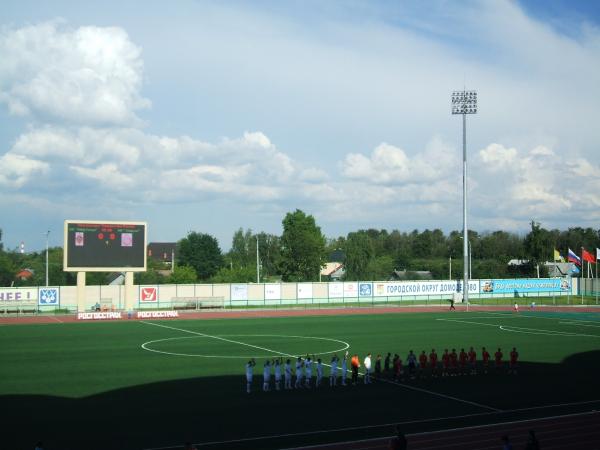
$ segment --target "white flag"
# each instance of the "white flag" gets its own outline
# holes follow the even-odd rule
[[[600,260],[600,248],[597,248],[596,251],[596,260]]]

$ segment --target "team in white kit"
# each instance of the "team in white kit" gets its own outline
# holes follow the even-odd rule
[[[322,387],[325,365],[320,357],[315,361],[315,357],[307,354],[305,358],[297,357],[294,371],[291,359],[286,359],[284,363],[282,357],[264,361],[262,391],[270,391],[272,386],[271,379],[274,371],[274,387],[276,391],[281,390],[281,381],[283,375],[283,389],[290,390],[292,386],[296,389],[307,388],[313,388],[313,366],[315,366],[316,376],[314,387]],[[329,387],[337,387],[339,377],[341,386],[347,386],[348,368],[348,351],[340,360],[337,354],[333,355],[329,364]],[[253,377],[253,370],[256,364],[254,357],[246,363],[246,389],[247,393],[251,392]],[[363,361],[365,370],[364,384],[371,384],[371,354],[369,353]],[[295,375],[295,380],[292,385],[292,380]]]

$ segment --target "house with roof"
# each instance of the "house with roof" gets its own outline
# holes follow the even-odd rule
[[[147,256],[155,261],[163,263],[167,265],[172,266],[174,262],[176,250],[176,243],[172,242],[154,242],[148,244],[147,249]]]
[[[321,268],[320,275],[320,279],[323,281],[339,281],[343,277],[345,273],[344,264],[339,262],[328,262]]]
[[[34,270],[29,268],[24,268],[19,271],[15,276],[16,280],[24,281],[28,280],[32,278],[34,274]]]

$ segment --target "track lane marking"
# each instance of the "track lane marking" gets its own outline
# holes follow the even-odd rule
[[[376,428],[393,427],[419,423],[436,422],[445,420],[462,419],[480,416],[492,416],[498,414],[497,412],[483,412],[463,415],[443,417],[428,419],[422,419],[374,425],[367,425],[355,427],[348,427],[324,430],[317,430],[305,432],[288,433],[276,435],[269,435],[218,441],[212,441],[192,444],[200,447],[204,446],[221,445],[294,437],[359,430],[364,430]],[[528,419],[491,423],[473,426],[459,427],[423,432],[415,433],[407,435],[409,437],[432,435],[455,431],[472,430],[504,425],[513,425],[523,423],[529,423],[537,421],[550,420],[586,416],[593,416],[600,413],[596,411],[587,411],[582,412]],[[553,407],[557,407],[575,405],[583,403],[600,403],[600,399],[586,402],[579,402],[529,408],[516,409],[503,411],[502,413],[511,413],[536,409],[545,409]],[[394,436],[380,437],[349,441],[353,443],[368,442],[372,442],[384,439],[389,439]],[[146,448],[142,450],[168,450],[181,448],[181,444],[170,446]],[[295,450],[317,448],[327,444],[320,444],[311,446],[291,448],[287,450]],[[344,442],[331,443],[331,445],[344,444]]]

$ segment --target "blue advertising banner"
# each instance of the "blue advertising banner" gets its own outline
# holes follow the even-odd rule
[[[481,293],[497,294],[518,293],[559,292],[569,291],[570,287],[570,282],[566,279],[553,278],[551,279],[507,279],[481,280]]]
[[[463,280],[450,280],[446,281],[409,281],[387,282],[378,282],[374,283],[374,297],[387,296],[418,296],[441,295],[450,295],[455,292],[462,292]],[[475,294],[479,293],[479,282],[472,279],[469,283],[469,294]]]
[[[43,306],[58,306],[60,302],[59,289],[57,288],[39,288],[38,305]]]
[[[359,296],[362,297],[372,297],[373,295],[372,283],[359,283]]]

